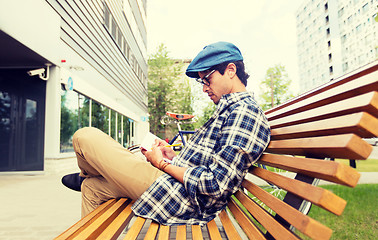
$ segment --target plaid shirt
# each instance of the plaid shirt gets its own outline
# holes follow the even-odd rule
[[[184,185],[168,174],[161,175],[134,204],[132,209],[136,215],[152,219],[160,223],[168,225],[187,224],[204,224],[214,218],[219,212],[225,208],[232,194],[238,190],[250,166],[260,157],[270,140],[270,129],[266,117],[253,98],[253,94],[246,92],[223,95],[214,114],[192,137],[180,153],[174,163],[175,165],[188,168],[184,175]]]

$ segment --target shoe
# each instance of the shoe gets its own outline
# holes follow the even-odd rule
[[[63,185],[73,190],[81,192],[81,185],[85,177],[83,177],[79,176],[79,173],[72,173],[74,174],[69,174],[64,176],[62,179],[62,181]]]

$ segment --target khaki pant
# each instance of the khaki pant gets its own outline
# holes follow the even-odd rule
[[[163,172],[154,167],[148,162],[135,155],[124,148],[119,143],[109,136],[96,128],[87,127],[78,130],[73,137],[73,144],[78,161],[78,165],[81,170],[80,175],[86,177],[81,187],[82,195],[82,217],[84,217],[102,203],[112,198],[127,197],[134,199],[139,198],[157,178],[163,174]]]

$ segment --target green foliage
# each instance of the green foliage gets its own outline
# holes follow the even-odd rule
[[[151,132],[163,138],[165,138],[161,133],[164,128],[170,126],[165,126],[160,123],[161,116],[164,116],[167,111],[174,112],[191,114],[193,111],[191,105],[191,92],[188,80],[180,79],[180,76],[182,72],[183,64],[178,62],[176,62],[168,57],[168,52],[163,43],[158,48],[156,53],[151,56],[148,61],[149,70],[148,75],[148,108],[150,116],[149,119]],[[187,128],[191,128],[189,125]]]
[[[354,189],[338,185],[327,185],[322,187],[331,191],[347,201],[346,208],[341,216],[337,216],[326,211],[316,206],[312,206],[309,216],[329,227],[334,231],[330,239],[375,239],[378,234],[377,219],[378,216],[376,208],[376,202],[378,198],[378,184],[359,184]],[[304,237],[305,240],[310,238]],[[299,235],[303,237],[302,234]]]
[[[92,101],[92,126],[97,128],[105,132],[106,133],[108,133],[109,129],[108,131],[109,121],[108,122],[109,115],[109,109],[104,106],[101,104],[95,101]],[[124,131],[126,131],[125,128]]]
[[[212,102],[208,102],[208,104],[203,110],[203,114],[202,116],[198,116],[198,120],[194,125],[195,128],[199,128],[205,124],[210,118],[215,111],[216,109],[216,105]]]
[[[61,99],[61,114],[60,139],[60,144],[63,145],[66,143],[68,143],[70,139],[74,133],[77,128],[77,122],[75,118],[75,114],[70,111],[66,106],[66,96],[62,94]]]
[[[260,87],[261,92],[260,96],[261,100],[260,99],[262,110],[266,110],[273,107],[278,105],[293,97],[289,90],[289,87],[291,83],[285,68],[283,65],[276,65],[268,69],[266,73],[265,79],[261,82]]]

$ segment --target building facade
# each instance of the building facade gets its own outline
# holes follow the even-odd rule
[[[75,158],[72,145],[72,135],[79,128],[89,126],[98,127],[126,147],[139,142],[149,130],[147,102],[147,34],[146,23],[146,0],[104,0],[82,1],[60,0],[39,0],[21,1],[0,1],[0,172],[53,171],[65,166],[65,162]]]
[[[309,90],[376,60],[378,55],[378,36],[377,34],[378,24],[375,20],[378,10],[377,6],[378,0],[305,0],[297,11],[297,41],[299,72],[299,77],[300,93]]]

